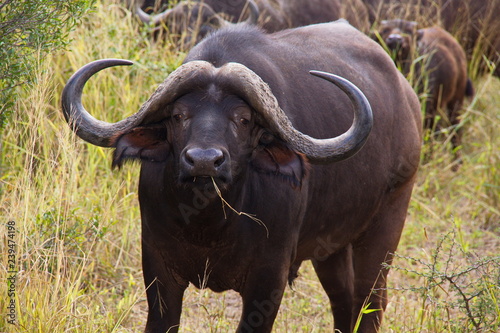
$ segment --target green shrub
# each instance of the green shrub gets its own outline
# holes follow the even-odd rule
[[[399,259],[408,260],[413,268],[405,268],[395,265],[393,269],[405,272],[408,276],[419,277],[419,282],[415,285],[400,288],[418,295],[421,301],[420,322],[422,327],[429,326],[436,332],[444,329],[453,332],[497,332],[500,327],[500,305],[498,301],[500,297],[500,256],[485,256],[466,250],[467,245],[460,242],[461,232],[455,229],[440,237],[434,249],[427,259],[420,259],[396,255]]]
[[[75,27],[81,17],[92,7],[96,0],[75,0],[71,1],[49,0],[3,0],[0,7],[0,131],[3,129],[11,113],[16,97],[16,88],[33,81],[36,68],[36,59],[42,59],[46,53],[50,53],[65,47],[69,41],[68,34],[71,29]]]

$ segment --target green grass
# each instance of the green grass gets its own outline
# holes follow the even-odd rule
[[[154,44],[129,13],[118,5],[105,2],[72,34],[75,38],[68,51],[40,61],[38,83],[31,89],[22,92],[13,118],[2,137],[0,199],[1,224],[0,257],[1,277],[8,271],[8,252],[7,221],[15,221],[16,265],[15,301],[17,305],[17,326],[10,325],[1,317],[0,332],[139,332],[144,328],[147,312],[140,260],[140,217],[137,199],[138,164],[129,164],[120,170],[111,170],[111,151],[90,145],[75,137],[63,119],[59,99],[63,85],[72,73],[82,65],[99,58],[122,58],[137,62],[131,67],[109,69],[97,75],[85,89],[83,102],[87,109],[100,120],[115,121],[134,113],[168,74],[179,65],[184,56],[168,43]],[[408,215],[407,223],[389,279],[389,304],[382,327],[382,332],[477,332],[464,306],[463,298],[450,281],[467,267],[475,268],[455,280],[465,295],[483,292],[469,301],[470,310],[485,332],[495,332],[499,327],[499,300],[500,192],[500,93],[500,80],[489,75],[475,79],[476,97],[466,105],[464,114],[463,163],[456,172],[452,171],[454,163],[446,137],[427,142],[424,151],[432,143],[433,149],[423,161]],[[287,289],[275,325],[275,332],[323,332],[333,328],[328,302],[310,264],[306,263],[301,269],[293,289]],[[231,332],[236,328],[240,309],[239,297],[233,292],[219,294],[190,287],[185,295],[182,332]],[[0,313],[8,307],[8,285],[3,277],[0,286]],[[488,256],[497,256],[495,260],[487,262]]]

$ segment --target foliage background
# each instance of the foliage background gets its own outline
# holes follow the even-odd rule
[[[56,0],[4,0],[0,4],[0,131],[5,125],[13,108],[16,95],[16,87],[33,81],[36,68],[37,61],[49,53],[65,47],[69,41],[69,31],[75,27],[79,20],[92,6],[95,0],[60,1]]]

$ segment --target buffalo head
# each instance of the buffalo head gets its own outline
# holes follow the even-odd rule
[[[268,85],[250,69],[238,63],[228,63],[217,69],[206,61],[192,61],[181,66],[166,79],[137,113],[117,123],[112,124],[96,120],[82,107],[81,98],[83,86],[92,75],[108,66],[131,65],[129,61],[113,59],[94,61],[78,70],[65,86],[62,97],[63,114],[74,130],[82,139],[99,146],[116,148],[112,165],[120,166],[126,159],[139,159],[151,162],[164,162],[172,158],[178,182],[182,184],[204,184],[212,177],[223,186],[227,186],[240,176],[249,161],[255,167],[267,172],[279,173],[300,183],[300,165],[303,161],[302,154],[315,163],[326,163],[345,159],[356,153],[363,145],[372,127],[372,117],[370,105],[360,90],[347,80],[329,73],[311,71],[312,74],[333,83],[344,91],[354,105],[355,115],[351,128],[342,135],[327,139],[316,139],[297,131],[279,105]]]
[[[417,22],[396,19],[392,20],[383,20],[380,25],[378,31],[379,36],[375,36],[374,38],[377,42],[379,38],[385,44],[390,51],[394,53],[396,60],[400,61],[407,60],[412,54],[415,48],[415,43],[418,39]]]

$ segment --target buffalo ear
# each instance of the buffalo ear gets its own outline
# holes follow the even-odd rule
[[[155,162],[165,161],[169,153],[169,145],[167,141],[167,130],[165,126],[158,125],[133,128],[128,132],[123,134],[116,139],[115,144],[116,148],[114,152],[112,166],[115,167],[121,167],[126,160],[134,159],[138,159]]]
[[[293,187],[299,187],[302,185],[302,181],[306,174],[307,168],[307,164],[305,156],[292,150],[283,142],[276,140],[274,140],[268,144],[258,146],[255,150],[252,157],[251,166],[258,172],[278,176],[286,180],[290,181]]]

